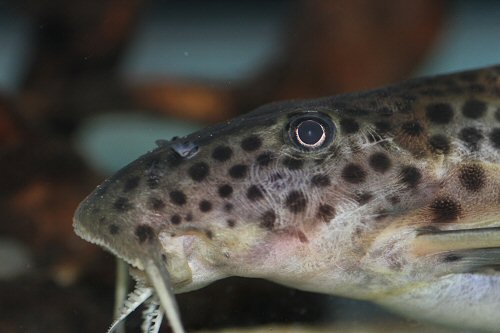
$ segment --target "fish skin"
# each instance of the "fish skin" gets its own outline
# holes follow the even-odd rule
[[[500,248],[500,66],[413,80],[400,84],[370,91],[311,100],[274,103],[227,122],[160,145],[125,167],[102,184],[80,204],[74,219],[75,232],[84,239],[102,246],[141,271],[154,253],[163,253],[176,293],[194,290],[228,276],[260,277],[299,289],[373,301],[410,317],[448,325],[494,332],[500,327],[500,280],[498,251],[476,251]],[[331,141],[319,149],[303,150],[290,137],[290,125],[312,117],[327,119],[332,124]],[[187,157],[178,153],[178,146],[193,148]],[[478,229],[488,236],[477,237]]]

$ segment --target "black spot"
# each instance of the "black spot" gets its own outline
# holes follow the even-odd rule
[[[225,222],[227,222],[228,227],[232,228],[235,227],[236,223],[237,222],[233,219],[229,219]]]
[[[431,203],[430,207],[433,214],[434,215],[433,222],[449,222],[455,220],[459,217],[461,210],[460,203],[456,201],[449,197],[443,196],[445,197],[438,197]]]
[[[390,123],[385,121],[377,121],[379,122],[375,122],[376,131],[381,135],[383,135],[391,131],[392,127]]]
[[[274,211],[270,210],[269,210],[265,212],[264,212],[261,217],[261,221],[260,226],[267,229],[271,230],[275,227],[274,226],[276,219],[276,215]]]
[[[424,130],[420,123],[415,121],[411,121],[403,124],[401,128],[403,132],[404,133],[409,136],[414,136],[412,137],[420,136],[423,132]]]
[[[311,184],[316,187],[327,187],[331,185],[331,182],[329,176],[324,174],[315,174],[311,179]]]
[[[369,164],[373,170],[378,171],[376,172],[384,173],[390,169],[391,165],[392,164],[390,159],[386,154],[381,152],[377,152],[377,153],[372,154],[369,159]]]
[[[181,206],[185,204],[187,200],[186,196],[183,192],[178,190],[174,190],[169,193],[170,198],[171,202],[177,205]]]
[[[182,219],[180,215],[179,214],[175,214],[171,216],[170,220],[173,225],[179,225],[181,223]]]
[[[350,183],[357,184],[364,182],[366,178],[366,172],[358,165],[353,163],[349,163],[351,164],[346,165],[342,171],[342,178],[346,181]]]
[[[489,137],[492,144],[495,148],[500,149],[500,128],[494,128],[490,134]]]
[[[227,212],[231,212],[233,210],[234,206],[232,203],[226,203],[224,206],[224,210]]]
[[[187,215],[186,213],[185,219],[188,223],[189,222],[193,221],[193,217],[192,213],[188,213]]]
[[[431,104],[427,106],[426,114],[428,119],[432,122],[436,124],[448,124],[452,120],[454,113],[452,108],[450,104],[444,103],[434,103],[436,104]]]
[[[194,164],[188,169],[188,173],[189,175],[194,181],[199,182],[203,181],[208,175],[209,173],[209,167],[207,163],[203,162],[199,162]]]
[[[257,136],[253,135],[242,140],[241,144],[241,148],[246,151],[254,151],[260,148],[262,144],[262,140]]]
[[[286,156],[283,160],[283,165],[289,169],[292,170],[297,170],[303,167],[303,160],[297,158]]]
[[[149,207],[154,210],[158,210],[156,211],[163,209],[165,206],[165,204],[161,199],[155,198],[154,197],[149,199]]]
[[[472,119],[477,119],[481,117],[485,114],[486,110],[486,105],[484,102],[474,99],[470,99],[472,100],[469,100],[463,105],[462,112],[465,117]]]
[[[360,204],[358,205],[363,205],[367,203],[373,198],[373,194],[369,192],[365,191],[366,192],[357,193],[355,197],[355,200]]]
[[[200,211],[204,212],[208,212],[212,210],[212,203],[210,201],[206,200],[202,200],[199,204],[199,207]]]
[[[120,230],[119,226],[118,226],[115,224],[110,224],[108,229],[109,229],[110,234],[114,235],[118,234]]]
[[[431,136],[429,140],[429,144],[433,152],[439,154],[448,154],[450,151],[450,144],[449,140],[445,135],[441,134],[438,134]]]
[[[500,121],[500,108],[498,109],[497,109],[494,115],[496,120],[499,121]]]
[[[415,167],[411,166],[406,166],[404,167],[403,167],[400,174],[401,180],[402,182],[412,188],[416,187],[419,183],[422,177],[422,175],[419,169]]]
[[[472,192],[475,192],[481,189],[484,185],[486,177],[484,168],[478,164],[466,164],[461,167],[459,171],[459,178],[462,185],[468,190]]]
[[[232,178],[239,179],[244,178],[246,175],[248,171],[248,165],[238,164],[233,166],[229,169],[229,174]]]
[[[295,190],[289,193],[286,198],[285,203],[286,206],[289,211],[293,213],[299,213],[305,210],[307,204],[307,200],[303,193],[299,191]]]
[[[459,132],[459,136],[461,140],[465,142],[471,150],[478,150],[480,142],[484,137],[482,133],[479,129],[472,127],[467,127],[465,128],[464,128]]]
[[[233,187],[227,184],[223,184],[225,185],[221,185],[218,189],[218,193],[220,197],[225,198],[230,197],[233,192]]]
[[[123,197],[119,197],[114,203],[113,206],[117,211],[121,212],[125,212],[133,208],[133,206],[129,201],[128,199]]]
[[[135,234],[138,238],[140,243],[144,243],[146,241],[150,242],[154,240],[155,234],[153,228],[148,225],[142,224],[137,226],[135,230]]]
[[[129,192],[133,190],[138,186],[140,181],[140,177],[136,176],[131,178],[130,178],[125,182],[123,190],[125,192]]]
[[[334,218],[336,214],[336,211],[334,207],[328,204],[320,204],[318,208],[317,214],[317,218],[321,219],[322,221],[326,223],[330,222],[330,220]]]
[[[212,158],[218,161],[225,161],[229,160],[232,156],[233,152],[231,148],[227,146],[219,146],[215,148],[212,153]]]
[[[350,118],[344,118],[340,120],[340,125],[342,130],[344,134],[349,134],[356,133],[360,128],[359,123],[354,120]]]
[[[271,162],[274,157],[274,156],[271,152],[267,151],[268,152],[264,152],[259,155],[256,160],[259,165],[262,166],[267,166]]]
[[[247,198],[251,201],[256,201],[262,199],[264,196],[259,186],[255,185],[251,185],[248,189],[246,194]]]

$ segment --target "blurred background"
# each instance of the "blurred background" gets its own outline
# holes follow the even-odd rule
[[[331,95],[394,83],[411,77],[452,71],[500,63],[500,1],[377,0],[293,0],[288,1],[226,0],[199,1],[165,0],[5,0],[0,2],[0,332],[104,332],[112,320],[114,272],[114,257],[77,238],[72,231],[72,215],[78,203],[108,175],[153,147],[155,139],[168,139],[241,114],[270,101]],[[251,279],[227,279],[199,291],[178,296],[182,317],[189,331],[233,327],[250,327],[270,324],[328,326],[328,332],[442,332],[396,318],[369,304],[297,291]],[[138,313],[127,324],[131,332],[139,331],[140,317]]]

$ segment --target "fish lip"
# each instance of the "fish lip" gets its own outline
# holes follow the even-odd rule
[[[97,238],[92,236],[78,220],[78,209],[77,212],[73,218],[73,227],[75,234],[84,240],[90,243],[98,246],[103,248],[118,258],[124,261],[131,266],[140,270],[144,272],[144,266],[139,259],[135,258],[136,259],[129,258],[119,253],[110,246],[107,242],[102,239]]]

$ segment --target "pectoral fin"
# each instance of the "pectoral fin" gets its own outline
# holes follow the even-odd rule
[[[500,267],[500,227],[492,227],[490,228],[451,230],[442,231],[440,230],[424,230],[416,237],[412,245],[412,253],[417,256],[437,259],[448,267],[447,271],[451,273],[461,273],[483,271],[490,269],[495,270]]]

